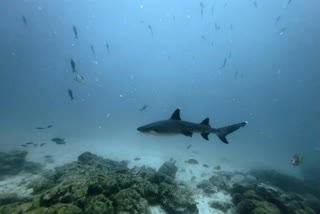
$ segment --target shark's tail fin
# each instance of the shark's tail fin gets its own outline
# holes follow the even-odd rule
[[[228,144],[228,142],[226,138],[226,134],[227,135],[235,131],[241,127],[244,127],[248,122],[246,121],[244,122],[239,123],[224,127],[220,128],[217,129],[217,135],[221,141],[227,144]]]

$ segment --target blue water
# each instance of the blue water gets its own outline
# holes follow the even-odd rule
[[[69,1],[33,1],[5,0],[0,2],[0,91],[1,95],[0,116],[0,147],[2,151],[21,149],[21,144],[30,141],[47,143],[45,147],[28,149],[30,158],[53,153],[58,160],[72,159],[83,151],[90,150],[96,153],[110,152],[115,157],[126,154],[150,157],[188,157],[195,156],[214,162],[218,159],[231,160],[230,167],[245,169],[252,167],[268,167],[299,176],[303,167],[319,168],[320,109],[319,82],[319,0],[302,1],[294,0],[289,4],[284,0],[257,1],[257,7],[250,1],[202,1],[204,8],[201,17],[200,1],[134,1],[130,0],[112,1],[85,0]],[[191,138],[183,136],[167,137],[146,136],[138,132],[136,128],[147,123],[169,118],[176,108],[180,108],[182,119],[199,123],[208,116],[212,127],[219,127],[243,121],[249,121],[247,126],[228,136],[230,145],[223,144],[212,134],[208,143],[198,134]],[[75,60],[77,72],[85,78],[85,83],[75,82],[70,63],[71,58]],[[290,157],[297,153],[304,156],[304,163],[296,168],[290,164]],[[67,144],[59,147],[49,140],[54,137],[66,138]],[[34,128],[53,124],[53,128],[39,131]],[[75,99],[71,101],[67,92],[71,88]],[[74,39],[73,26],[77,27],[78,39]],[[90,45],[94,46],[96,56],[90,51]],[[145,111],[138,111],[144,105],[149,105]],[[27,25],[23,23],[22,16],[26,17]],[[185,149],[191,143],[192,149]],[[109,44],[109,54],[105,43]],[[153,35],[147,25],[152,27]],[[225,58],[227,63],[222,69]],[[220,29],[215,29],[215,22]]]

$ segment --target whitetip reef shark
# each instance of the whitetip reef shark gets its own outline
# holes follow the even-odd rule
[[[212,128],[209,124],[209,118],[204,119],[201,123],[195,123],[181,120],[180,113],[180,109],[176,109],[169,120],[165,120],[159,121],[142,126],[136,129],[142,133],[156,135],[175,135],[182,134],[186,136],[192,137],[193,133],[200,133],[204,139],[209,140],[208,135],[212,133],[217,135],[222,142],[226,144],[229,143],[226,138],[227,135],[235,131],[241,127],[244,127],[248,122],[246,121],[239,123],[220,128]]]

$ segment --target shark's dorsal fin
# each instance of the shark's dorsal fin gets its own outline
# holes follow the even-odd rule
[[[209,120],[209,118],[204,119],[200,124],[203,125],[210,127]]]
[[[179,108],[175,110],[170,119],[171,120],[181,120],[180,115],[180,109]]]

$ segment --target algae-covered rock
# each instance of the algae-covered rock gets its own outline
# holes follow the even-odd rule
[[[175,162],[169,161],[167,161],[159,168],[158,173],[164,174],[172,178],[173,179],[175,179],[175,176],[178,169],[176,165],[175,166]]]
[[[129,189],[124,189],[122,190],[113,197],[114,203],[115,208],[118,213],[122,212],[126,212],[134,214],[149,214],[150,212],[148,206],[148,202],[143,198],[141,198],[140,194],[133,188],[127,188]]]
[[[84,208],[84,213],[89,214],[111,214],[115,213],[114,208],[112,204],[112,201],[107,198],[102,194],[99,194],[88,199]]]
[[[174,185],[165,183],[161,183],[159,186],[159,192],[161,204],[168,213],[177,214],[195,214],[199,212],[195,201],[188,195],[184,193]]]
[[[198,188],[202,189],[205,193],[210,194],[216,193],[218,190],[218,188],[212,184],[209,180],[204,180],[198,184],[197,187]]]
[[[265,201],[259,201],[255,200],[245,199],[237,205],[237,213],[242,214],[281,214],[280,210],[273,204],[269,202]]]
[[[58,203],[50,207],[49,208],[47,212],[49,214],[82,214],[82,210],[78,207],[72,204],[68,204]]]
[[[218,209],[224,212],[225,213],[234,206],[233,205],[231,202],[227,201],[211,201],[210,203],[209,201],[209,206],[213,208]]]

